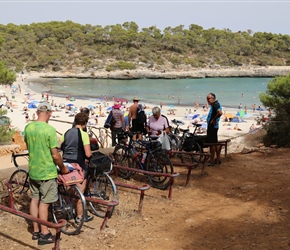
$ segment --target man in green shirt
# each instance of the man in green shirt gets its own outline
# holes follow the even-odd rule
[[[48,103],[40,103],[37,109],[37,114],[38,118],[36,121],[29,123],[24,129],[25,139],[29,153],[29,172],[31,197],[30,210],[30,214],[43,220],[48,221],[48,211],[50,204],[58,200],[57,178],[58,174],[56,165],[58,165],[62,174],[70,173],[68,169],[63,163],[62,158],[58,151],[58,142],[56,132],[56,130],[47,123],[52,113],[51,105]],[[47,226],[43,225],[39,227],[38,223],[33,222],[33,227],[34,229],[32,239],[37,240],[39,245],[54,243],[55,237],[52,235]]]

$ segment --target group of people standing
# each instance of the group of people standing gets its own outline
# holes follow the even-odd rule
[[[52,115],[52,108],[50,104],[43,102],[36,108],[37,119],[26,126],[24,132],[24,137],[29,153],[29,175],[30,181],[29,185],[31,192],[30,214],[45,221],[48,221],[48,213],[50,204],[57,201],[58,197],[58,188],[57,183],[58,171],[56,165],[59,167],[61,174],[66,174],[70,172],[64,162],[73,163],[78,163],[82,168],[85,174],[87,173],[87,163],[92,155],[89,136],[86,131],[86,126],[89,119],[89,108],[83,108],[75,117],[73,127],[63,134],[59,140],[57,138],[56,129],[47,123]],[[169,124],[167,118],[161,114],[161,109],[157,107],[152,108],[152,116],[147,120],[141,123],[138,118],[138,113],[142,108],[137,97],[133,97],[133,104],[129,107],[128,122],[126,125],[123,113],[120,109],[120,104],[115,104],[112,109],[113,116],[115,120],[115,124],[112,128],[112,145],[116,145],[116,134],[124,129],[136,132],[135,139],[142,139],[145,133],[158,136],[162,133],[169,133]],[[222,113],[222,108],[220,104],[216,99],[216,95],[210,92],[207,96],[207,102],[211,106],[207,120],[208,125],[207,132],[207,141],[210,143],[216,143],[218,139],[217,136],[219,125],[219,120]],[[32,240],[38,240],[39,245],[54,243],[55,239],[47,226],[33,222],[33,227]],[[215,144],[210,147],[211,155],[209,165],[220,164],[220,149]],[[94,217],[85,214],[77,204],[77,215],[75,219],[76,224],[83,215],[86,221],[91,221]],[[85,180],[80,188],[84,192]],[[58,150],[60,147],[63,151],[62,157]]]
[[[123,129],[129,131],[134,132],[133,140],[137,140],[135,139],[141,140],[143,139],[143,135],[147,134],[156,135],[161,135],[162,131],[166,131],[166,133],[169,133],[169,124],[167,118],[161,114],[161,109],[158,107],[154,107],[152,110],[152,114],[147,121],[145,113],[141,104],[139,104],[140,99],[136,96],[132,98],[133,104],[129,107],[127,119],[128,119],[126,123],[123,113],[120,109],[121,105],[117,103],[112,106],[112,110],[113,116],[116,122],[111,128],[112,134],[112,146],[116,145],[117,134],[122,132]],[[142,111],[143,117],[137,114]]]

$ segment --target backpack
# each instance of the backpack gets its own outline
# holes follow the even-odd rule
[[[138,124],[142,124],[142,126],[145,122],[146,124],[146,116],[144,110],[139,108],[138,106],[137,110],[137,114],[136,119]]]

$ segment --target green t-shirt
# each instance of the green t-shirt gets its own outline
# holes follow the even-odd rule
[[[31,179],[36,180],[47,180],[57,178],[58,174],[57,169],[52,157],[51,150],[53,148],[58,148],[58,142],[56,132],[54,128],[45,122],[31,122],[26,126],[24,131],[25,141],[27,143],[29,154],[29,175]]]

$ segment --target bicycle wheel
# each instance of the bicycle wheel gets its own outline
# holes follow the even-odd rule
[[[192,152],[198,153],[202,153],[204,152],[203,149],[200,145],[200,144],[196,142],[194,145],[194,147]],[[201,162],[202,158],[201,156],[197,155],[191,155],[191,158],[192,162],[199,163]]]
[[[147,160],[146,170],[153,172],[164,173],[170,174],[174,173],[173,166],[167,154],[163,151],[159,152],[155,152],[154,154],[149,154]],[[167,188],[170,184],[170,177],[163,176],[149,175],[148,174],[148,179],[151,185],[156,188],[163,190]]]
[[[77,209],[76,207],[79,200],[81,201],[81,208],[84,212],[86,208],[85,200],[83,195],[80,190],[76,185],[69,186],[61,185],[58,186],[59,197],[58,201],[52,204],[51,209],[54,222],[57,223],[61,219],[67,220],[67,225],[61,228],[61,232],[68,235],[74,235],[79,233],[84,222],[84,216],[82,216],[80,220],[76,221],[77,213]]]
[[[89,176],[85,196],[102,200],[109,201],[118,200],[117,188],[116,187],[113,180],[112,179],[107,173],[102,173],[95,176]],[[91,212],[99,217],[104,218],[107,210],[107,206],[94,202],[88,202],[88,206],[91,208]],[[114,208],[113,208],[110,215],[111,216],[114,210]]]
[[[29,206],[26,205],[28,205],[30,198],[29,180],[29,176],[28,171],[27,171],[23,169],[19,169],[12,173],[12,174],[9,180],[9,184],[10,184],[12,191],[14,203],[14,208],[17,210],[24,210],[22,209]]]
[[[113,154],[115,161],[115,165],[118,165],[126,167],[133,168],[135,167],[135,163],[133,153],[130,151],[129,151],[127,146],[121,145],[116,145]],[[130,178],[133,173],[134,172],[122,169],[118,169],[118,176],[119,176],[124,179],[130,179]]]
[[[179,146],[179,140],[177,136],[173,134],[169,133],[168,135],[170,144],[171,150],[178,150]],[[172,151],[169,155],[170,158],[175,156],[176,153],[172,153]]]

